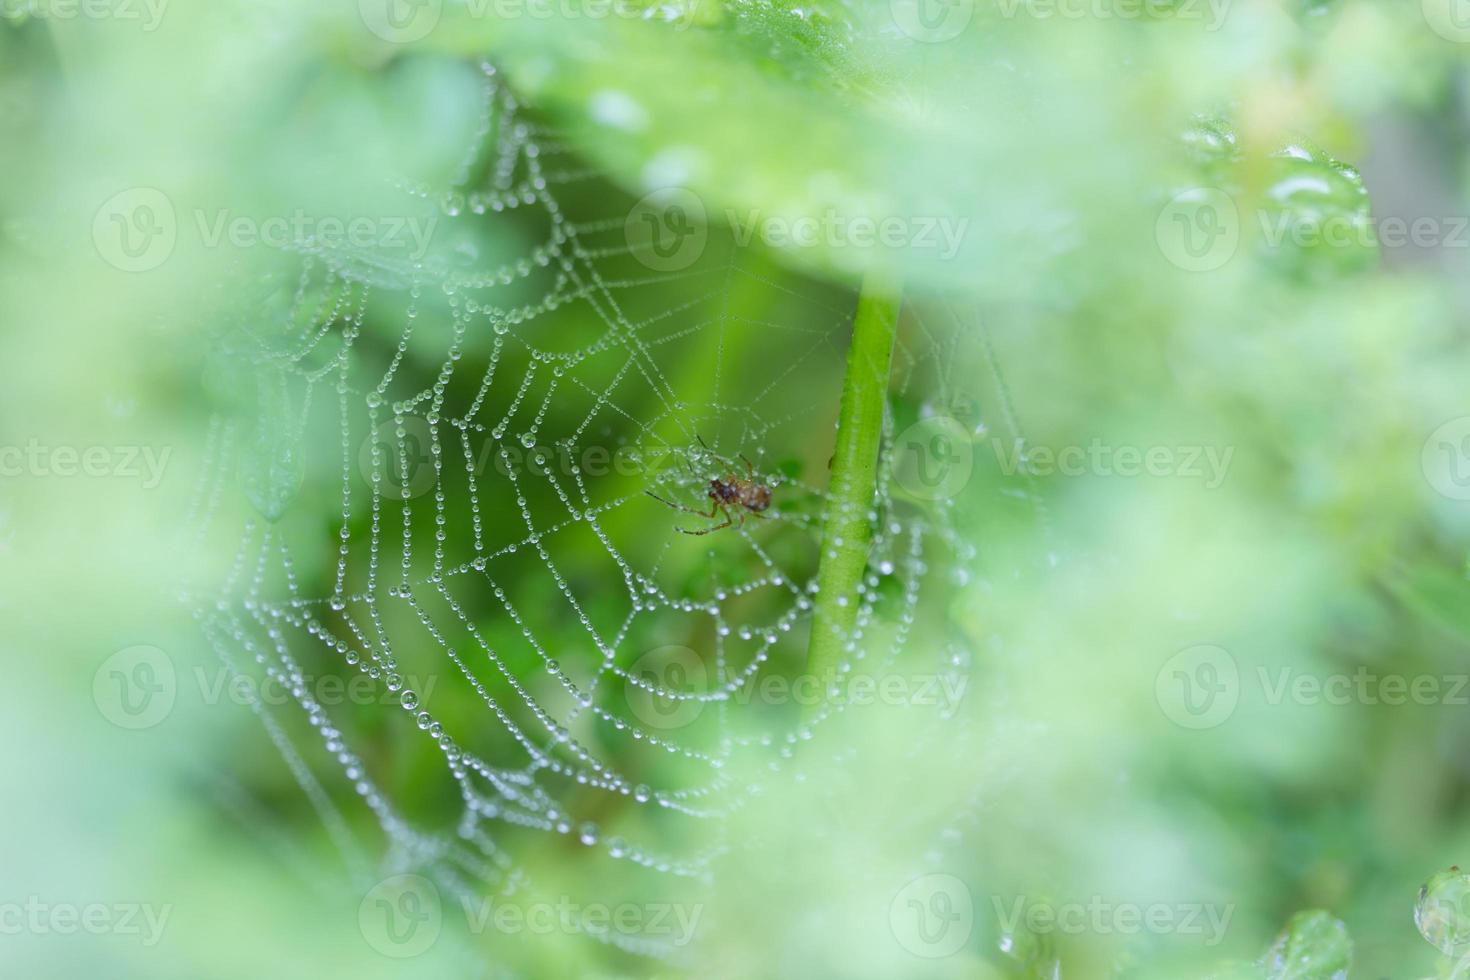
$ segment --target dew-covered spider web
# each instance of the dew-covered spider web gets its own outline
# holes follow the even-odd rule
[[[252,703],[324,832],[359,882],[412,869],[455,896],[534,894],[539,870],[575,851],[580,887],[672,895],[709,888],[722,858],[741,846],[728,823],[771,779],[789,777],[840,706],[760,691],[765,678],[801,675],[814,605],[829,459],[853,304],[851,291],[795,278],[760,255],[744,254],[712,232],[697,263],[661,271],[659,241],[637,241],[631,204],[522,108],[487,63],[480,133],[448,188],[401,184],[406,213],[434,218],[434,247],[422,255],[301,240],[222,335],[205,380],[221,399],[190,521],[198,546],[234,554],[222,581],[189,588],[205,638],[230,670],[286,689],[288,704]],[[876,536],[857,605],[845,666],[879,672],[911,658],[952,673],[967,665],[943,646],[913,644],[923,602],[942,591],[963,551],[944,500],[906,500],[884,465],[870,516]],[[893,400],[947,410],[960,328],[909,313],[894,358]],[[710,513],[709,479],[743,479],[773,491],[767,512]],[[642,957],[678,954],[667,941],[572,922],[574,930]],[[883,453],[892,453],[896,424],[890,412]]]

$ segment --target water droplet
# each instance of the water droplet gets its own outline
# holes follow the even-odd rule
[[[1454,956],[1470,948],[1470,875],[1454,867],[1434,876],[1421,887],[1414,914],[1416,926],[1425,939],[1446,955]]]

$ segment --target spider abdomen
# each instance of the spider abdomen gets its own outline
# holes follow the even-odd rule
[[[741,502],[741,490],[738,482],[712,479],[710,483],[709,497],[723,503],[734,503]]]

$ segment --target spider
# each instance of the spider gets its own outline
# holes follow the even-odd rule
[[[670,508],[710,519],[723,512],[725,522],[699,530],[676,528],[683,534],[702,535],[727,528],[738,522],[743,527],[747,513],[762,518],[772,502],[772,488],[756,480],[753,464],[743,453],[738,456],[747,469],[744,479],[737,475],[733,462],[710,451],[701,437],[695,436],[710,455],[732,467],[724,476],[710,479],[707,493],[711,508],[706,512],[668,500],[647,489],[647,494]]]

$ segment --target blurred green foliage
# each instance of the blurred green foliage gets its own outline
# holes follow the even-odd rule
[[[8,478],[3,488],[13,724],[45,741],[10,752],[5,777],[19,789],[3,854],[15,894],[176,902],[174,925],[160,946],[17,938],[18,970],[160,976],[388,975],[398,968],[363,946],[354,918],[361,882],[341,888],[326,828],[245,707],[187,698],[159,730],[122,733],[97,717],[88,686],[106,653],[136,641],[168,648],[185,676],[217,666],[172,598],[180,586],[219,581],[234,559],[232,540],[175,548],[214,412],[259,427],[240,489],[293,545],[306,594],[330,593],[340,490],[334,431],[310,431],[283,447],[263,376],[299,344],[296,259],[207,248],[188,234],[162,269],[128,276],[100,261],[89,236],[98,206],[123,187],[163,187],[179,212],[399,214],[404,186],[446,187],[477,137],[480,57],[491,59],[537,128],[569,148],[558,199],[574,220],[625,214],[642,195],[672,183],[697,193],[714,228],[700,265],[639,298],[634,323],[679,309],[693,319],[739,318],[741,329],[669,339],[657,361],[712,443],[758,452],[762,470],[822,485],[853,283],[876,262],[900,266],[909,288],[890,412],[897,432],[938,411],[973,432],[974,476],[948,509],[895,491],[896,505],[956,529],[917,611],[915,658],[964,658],[971,676],[959,723],[937,730],[901,711],[854,712],[826,729],[805,777],[751,800],[718,834],[737,845],[702,893],[709,924],[680,972],[736,976],[1194,977],[1231,958],[1244,975],[1307,979],[1347,976],[1427,977],[1445,958],[1414,930],[1415,892],[1470,848],[1470,717],[1463,704],[1272,700],[1278,677],[1455,677],[1468,673],[1467,505],[1436,481],[1434,432],[1467,414],[1465,246],[1391,247],[1372,238],[1387,216],[1452,223],[1467,212],[1466,49],[1435,30],[1434,3],[1235,1],[1218,24],[1185,16],[1041,18],[1009,4],[978,2],[963,33],[935,44],[905,36],[890,4],[701,2],[642,17],[481,17],[454,3],[423,38],[393,44],[367,30],[356,5],[206,4],[170,7],[154,32],[119,20],[12,18],[0,25],[0,311],[4,442],[167,444],[177,459],[163,488]],[[995,913],[1019,896],[1058,902],[1205,903],[1234,910],[1218,949],[1193,934],[1006,935]],[[410,818],[450,832],[461,802],[430,742],[404,737],[410,718],[375,703],[344,712],[343,729]],[[752,211],[784,219],[900,215],[964,222],[960,251],[735,245],[729,217]],[[1022,436],[1028,446],[1211,447],[1232,452],[1226,477],[1017,474],[1003,464]],[[549,231],[528,209],[477,215],[472,202],[429,198],[413,214],[444,218],[429,264],[463,274],[527,258]],[[942,870],[965,881],[975,907],[974,937],[954,956],[927,962],[895,944],[887,903],[907,880]],[[1241,703],[1217,728],[1172,725],[1156,699],[1159,665],[1194,644],[1219,644],[1239,664]],[[665,885],[586,860],[576,842],[507,828],[503,846],[550,892],[663,899]],[[1181,269],[1160,239],[1159,215],[1182,190],[1221,190],[1237,210],[1240,245],[1217,269]],[[526,943],[467,939],[475,960],[524,975],[660,975],[646,962],[576,936]],[[538,641],[570,666],[596,658],[580,622],[551,614],[557,591],[539,554],[523,548],[495,570]],[[599,626],[627,614],[618,574],[592,539],[574,539],[554,556]],[[673,552],[660,576],[678,596],[759,573],[729,539]],[[361,355],[379,369],[392,358],[408,306],[401,269],[383,269],[362,327]],[[711,844],[705,824],[619,805],[598,816],[605,832],[656,839],[675,853]],[[470,618],[516,677],[543,677],[538,654],[494,597],[479,596]],[[607,531],[644,565],[663,550],[665,512],[642,499],[609,515]],[[569,307],[528,326],[542,348],[571,351],[600,337],[604,323]],[[504,742],[483,703],[444,684],[436,708],[447,726]],[[623,770],[678,784],[679,762],[604,741]],[[803,578],[816,566],[812,534],[777,533],[770,554]],[[447,300],[429,290],[417,317],[425,350],[448,342]],[[547,417],[548,445],[589,416],[589,398],[566,391]],[[708,642],[682,618],[629,643]],[[405,674],[441,671],[430,646],[404,641]],[[939,347],[948,377],[908,370],[903,354]],[[833,335],[788,383],[771,386],[813,343],[793,326]],[[785,733],[791,714],[755,708],[747,731]],[[893,637],[902,597],[885,594],[874,643]],[[623,406],[634,421],[660,418],[647,386]],[[470,519],[451,516],[450,551],[467,557]],[[488,489],[486,513],[515,514],[514,492]],[[814,516],[818,498],[792,489],[782,506]],[[784,677],[802,669],[793,643],[769,667]],[[404,369],[421,386],[440,366],[425,356]],[[758,402],[772,432],[726,408]],[[567,785],[569,810],[596,805],[595,795]],[[611,256],[608,275],[638,274],[636,262]],[[519,377],[529,355],[510,351],[502,370]],[[601,487],[612,496],[642,491],[632,478]],[[407,638],[418,624],[407,615],[383,627]],[[1343,228],[1345,245],[1299,233]],[[541,484],[528,508],[557,505]],[[370,841],[371,814],[347,816]],[[517,285],[504,309],[535,298]]]

